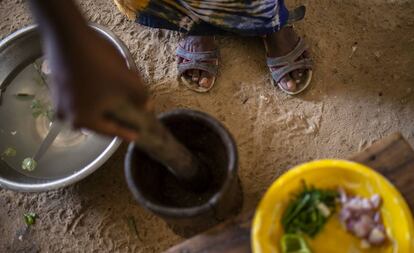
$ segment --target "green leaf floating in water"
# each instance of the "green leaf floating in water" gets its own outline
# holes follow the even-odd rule
[[[27,226],[30,226],[34,224],[37,217],[37,215],[35,213],[31,212],[24,214],[24,219]]]
[[[24,100],[34,99],[35,95],[26,93],[19,93],[15,94],[15,96],[17,99]]]
[[[37,118],[38,117],[44,113],[46,109],[45,108],[44,104],[39,100],[37,99],[33,99],[30,108],[32,109],[32,113],[33,117]]]
[[[2,159],[4,157],[12,157],[16,156],[17,152],[14,148],[9,147],[5,149],[1,155]]]
[[[42,100],[37,99],[33,99],[31,104],[32,114],[34,118],[36,118],[42,115],[48,117],[49,120],[52,121],[54,117],[54,112],[52,107],[50,104],[40,101]]]
[[[54,115],[55,115],[54,111],[50,106],[46,112],[46,117],[50,120],[48,121],[53,121],[54,119]]]
[[[32,171],[36,168],[37,164],[37,163],[33,158],[29,157],[27,158],[25,158],[22,163],[22,168],[23,170]]]

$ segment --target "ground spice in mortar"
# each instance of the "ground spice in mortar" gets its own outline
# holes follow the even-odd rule
[[[207,202],[214,194],[218,192],[223,183],[225,172],[226,174],[226,169],[216,161],[211,159],[207,159],[202,153],[193,151],[195,155],[203,167],[204,166],[210,173],[210,177],[205,179],[208,180],[208,185],[206,190],[199,192],[195,192],[185,188],[173,175],[169,173],[165,173],[162,182],[162,186],[161,195],[164,203],[171,206],[178,207],[192,207],[201,205]]]

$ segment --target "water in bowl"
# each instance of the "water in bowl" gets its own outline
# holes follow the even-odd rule
[[[78,172],[76,171],[87,166],[103,152],[112,140],[87,131],[73,131],[69,126],[65,126],[59,134],[49,149],[38,162],[37,168],[33,171],[26,171],[21,168],[22,161],[27,157],[32,157],[47,134],[51,124],[50,119],[50,115],[46,113],[36,116],[31,106],[34,100],[42,106],[46,108],[51,107],[50,96],[48,86],[43,82],[38,69],[33,63],[24,68],[8,86],[3,96],[2,104],[0,106],[0,154],[8,148],[12,148],[17,151],[15,156],[3,156],[2,158],[10,167],[27,176],[35,178],[50,179],[60,178]],[[40,58],[36,62],[38,67],[41,59]],[[28,96],[22,96],[23,93]]]

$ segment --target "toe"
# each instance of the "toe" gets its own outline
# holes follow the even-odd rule
[[[284,89],[291,92],[295,92],[296,90],[296,83],[289,75],[285,75],[279,82]]]
[[[213,76],[208,73],[209,72],[203,71],[202,70],[200,77],[199,85],[204,88],[210,88],[212,84],[213,80]]]
[[[193,70],[192,81],[197,82],[199,81],[200,73],[200,71],[198,70]]]
[[[301,78],[303,75],[303,74],[302,70],[295,70],[291,72],[290,75],[293,80],[297,83],[300,83],[301,79]]]

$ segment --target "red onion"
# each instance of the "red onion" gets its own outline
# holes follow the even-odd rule
[[[343,189],[339,189],[340,199],[342,206],[339,216],[340,220],[347,230],[359,238],[361,238],[361,247],[368,248],[372,245],[381,245],[387,239],[384,227],[382,223],[381,215],[379,210],[381,203],[381,197],[377,194],[373,195],[369,198],[364,198],[357,196],[351,197],[347,196],[345,191]]]

